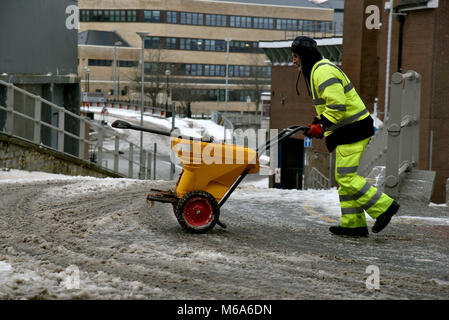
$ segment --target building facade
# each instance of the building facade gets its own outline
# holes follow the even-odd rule
[[[449,110],[447,103],[449,96],[448,76],[449,72],[448,54],[449,22],[449,1],[421,0],[394,0],[394,17],[392,21],[390,64],[390,78],[395,71],[404,73],[411,69],[422,75],[420,133],[419,145],[420,149],[419,168],[423,170],[431,170],[436,172],[432,201],[438,203],[445,202],[446,195],[446,182],[449,177],[448,155],[449,151],[447,118],[449,118]],[[343,66],[364,100],[371,105],[375,97],[379,97],[379,108],[382,118],[385,107],[386,76],[389,10],[384,10],[387,0],[346,0],[344,33],[346,38],[354,41],[344,41],[343,52]],[[377,28],[369,29],[365,27],[365,22],[369,15],[364,12],[369,5],[379,8],[381,25]]]
[[[448,75],[449,71],[448,55],[449,21],[449,1],[419,0],[395,0],[391,32],[391,47],[389,59],[387,55],[388,39],[389,9],[383,10],[389,1],[381,0],[345,0],[344,21],[344,38],[342,48],[342,69],[348,76],[370,112],[373,113],[376,97],[378,101],[378,116],[384,121],[386,84],[391,81],[391,76],[396,72],[405,73],[411,69],[422,75],[420,129],[419,149],[420,147],[419,169],[435,171],[436,175],[431,202],[444,203],[448,197],[446,187],[449,176],[449,167],[447,163],[449,151],[447,118],[449,118],[449,109],[446,104],[449,99]],[[294,124],[304,124],[312,120],[315,113],[303,81],[299,82],[301,97],[296,96],[294,84],[296,80],[297,71],[296,66],[273,65],[272,74],[271,105],[271,128],[282,128]],[[325,175],[328,169],[325,165],[329,156],[322,140],[314,139],[313,144],[313,161],[317,161],[316,165]],[[373,21],[370,17],[374,12],[366,9],[370,6],[378,9],[380,25],[367,29],[366,21]],[[390,60],[389,70],[390,76],[386,78],[387,60]],[[302,135],[296,135],[298,140],[303,139]]]
[[[80,0],[80,34],[104,31],[116,34],[109,41],[89,40],[79,44],[79,62],[78,71],[83,80],[83,89],[106,93],[108,98],[122,100],[139,100],[141,47],[143,42],[135,32],[149,32],[143,43],[145,50],[145,83],[149,104],[177,101],[181,104],[191,103],[193,113],[207,113],[211,110],[228,111],[255,111],[262,107],[260,99],[262,92],[270,91],[271,71],[267,58],[258,45],[259,41],[291,39],[300,34],[323,37],[332,35],[334,31],[333,9],[321,7],[305,0],[297,1],[304,6],[290,6],[269,4],[192,0],[177,1],[173,0],[155,1],[136,0],[123,2],[108,0]],[[123,41],[112,41],[119,38]]]

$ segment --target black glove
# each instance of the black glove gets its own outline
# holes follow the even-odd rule
[[[317,117],[314,117],[312,124],[314,125],[317,124],[321,123],[321,119]]]

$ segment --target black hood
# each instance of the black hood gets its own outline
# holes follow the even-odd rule
[[[301,61],[301,70],[298,78],[297,85],[302,70],[309,92],[310,96],[310,85],[309,81],[312,69],[315,64],[323,58],[317,47],[316,41],[308,37],[303,36],[299,36],[292,42],[291,51],[297,55]],[[297,88],[298,96],[299,92]]]

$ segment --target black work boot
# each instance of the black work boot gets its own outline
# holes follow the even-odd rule
[[[330,232],[336,235],[341,235],[359,237],[368,237],[368,229],[366,226],[364,227],[349,228],[340,226],[331,226],[329,229]]]
[[[394,214],[396,214],[399,209],[400,206],[395,200],[386,211],[377,218],[373,227],[372,228],[373,233],[377,233],[381,231],[387,226],[391,219]]]

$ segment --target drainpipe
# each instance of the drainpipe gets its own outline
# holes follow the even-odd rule
[[[385,96],[384,117],[384,122],[388,116],[389,91],[390,66],[391,48],[392,27],[393,19],[394,0],[390,0],[389,9],[389,21],[388,30],[387,51],[386,71]]]
[[[403,36],[406,13],[397,13],[398,17],[399,27],[399,35],[398,54],[398,72],[403,73],[402,68],[402,62],[403,42]]]
[[[430,110],[430,122],[429,145],[429,163],[428,170],[432,170],[433,164],[433,154],[434,132],[434,118],[435,114],[434,113],[435,103],[436,89],[435,76],[437,72],[437,67],[439,48],[439,32],[440,12],[436,12],[436,21],[435,26],[434,39],[435,47],[433,52],[434,58],[433,56],[432,78],[431,89],[432,87]]]

